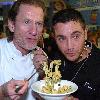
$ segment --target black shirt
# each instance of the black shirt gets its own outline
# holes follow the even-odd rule
[[[78,85],[78,89],[75,93],[71,94],[75,97],[79,98],[79,100],[100,100],[100,49],[96,48],[94,45],[92,46],[91,55],[89,55],[89,57],[78,63],[71,62],[65,59],[63,55],[58,51],[55,53],[54,58],[55,59],[60,59],[62,62],[62,66],[61,64],[60,70],[62,75],[62,79],[72,81]]]

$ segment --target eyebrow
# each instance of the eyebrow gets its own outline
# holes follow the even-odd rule
[[[57,39],[59,37],[64,37],[64,35],[57,35]]]
[[[82,34],[83,33],[79,31],[75,31],[70,34],[73,35],[77,33],[78,33]]]
[[[75,31],[71,33],[72,35],[78,33],[83,34],[79,31]],[[57,35],[57,37],[64,37],[64,35]]]

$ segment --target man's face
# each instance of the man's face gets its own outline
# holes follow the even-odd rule
[[[42,34],[43,25],[44,15],[42,8],[26,4],[22,4],[19,9],[19,11],[16,17],[16,18],[15,22],[10,22],[14,28],[13,27],[14,36],[13,41],[15,45],[18,49],[20,49],[21,53],[22,52],[24,51],[21,51],[22,50],[32,50],[37,45],[38,41]]]
[[[63,23],[58,23],[54,26],[55,34],[55,38],[58,46],[60,50],[67,59],[71,61],[77,61],[79,58],[84,48],[84,46],[86,35],[86,30],[83,30],[83,29],[79,22],[73,21],[69,21],[71,22]]]

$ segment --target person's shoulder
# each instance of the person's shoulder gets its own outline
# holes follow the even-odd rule
[[[90,52],[89,58],[87,63],[88,63],[88,66],[90,66],[90,68],[92,70],[92,67],[94,71],[94,68],[98,71],[99,71],[98,68],[100,69],[99,67],[100,66],[100,49],[98,48],[95,45],[92,46],[92,50],[91,53]],[[94,67],[95,66],[95,67]]]
[[[2,38],[1,40],[0,38],[0,43],[3,43],[7,41],[7,38]]]
[[[7,43],[7,38],[3,38],[1,39],[0,40],[0,47],[3,46],[5,46],[3,45]]]

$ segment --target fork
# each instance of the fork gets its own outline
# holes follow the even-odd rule
[[[39,70],[40,69],[41,69],[40,67],[39,69],[37,69],[35,73],[34,73],[27,79],[24,80],[29,81]],[[18,93],[18,91],[23,87],[21,86],[16,86],[15,92]],[[35,50],[39,50],[40,47],[37,46],[33,49]],[[43,51],[43,53],[47,58],[48,60],[48,58],[47,54]]]
[[[30,77],[25,79],[25,81],[29,81],[36,73],[40,72],[41,68],[42,70],[43,68],[42,64],[41,67],[36,70]],[[23,87],[21,86],[16,86],[15,92],[18,93],[18,91]]]
[[[21,86],[16,86],[15,92],[18,93],[18,91],[23,87]],[[28,79],[24,79],[27,81],[29,81],[37,72],[37,71],[31,75]]]

